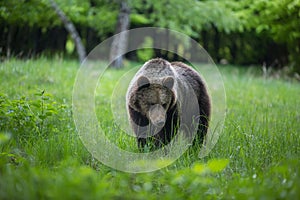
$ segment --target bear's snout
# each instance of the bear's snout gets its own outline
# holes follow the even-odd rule
[[[156,105],[151,106],[149,110],[149,118],[151,122],[154,126],[161,127],[163,127],[165,123],[166,117],[166,112],[164,108],[162,108],[164,107],[158,104],[154,104]]]

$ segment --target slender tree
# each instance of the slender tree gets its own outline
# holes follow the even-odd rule
[[[68,31],[75,43],[77,52],[79,57],[79,61],[82,63],[86,56],[86,53],[84,45],[83,46],[82,41],[74,25],[68,18],[63,11],[62,11],[54,0],[49,0],[50,2],[51,7],[55,10],[56,14],[58,15],[60,19],[63,23],[67,31]]]
[[[125,31],[128,30],[129,24],[129,20],[130,10],[126,0],[123,0],[121,3],[115,32],[116,36],[115,36],[111,46],[110,55],[110,61],[112,62],[111,66],[117,68],[121,68],[123,65],[123,55],[127,47],[128,33]]]

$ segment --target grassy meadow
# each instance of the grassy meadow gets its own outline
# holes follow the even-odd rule
[[[300,83],[295,81],[263,77],[261,69],[255,68],[240,68],[233,66],[219,66],[220,71],[224,79],[227,99],[227,113],[224,130],[215,147],[208,156],[201,159],[197,158],[197,152],[191,149],[170,166],[154,172],[135,174],[121,172],[110,168],[95,159],[85,148],[77,134],[72,115],[72,90],[79,64],[71,60],[41,58],[36,60],[17,60],[13,59],[0,63],[0,199],[298,199],[300,194]],[[110,107],[110,94],[114,88],[115,81],[125,72],[138,64],[128,62],[123,70],[108,70],[109,77],[102,87],[106,89],[97,95],[96,103],[100,108],[96,114],[105,119],[102,124],[107,135],[114,135],[110,138],[122,148],[137,151],[135,139],[124,138],[113,123]]]

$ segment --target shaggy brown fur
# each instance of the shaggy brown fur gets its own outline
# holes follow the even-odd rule
[[[189,94],[195,94],[199,108],[200,115],[197,134],[201,143],[206,133],[208,128],[211,109],[209,96],[204,82],[197,72],[184,63],[178,62],[169,63],[169,62],[163,59],[157,58],[146,62],[140,70],[136,74],[131,82],[127,92],[126,100],[129,119],[132,127],[137,137],[138,145],[142,149],[149,141],[155,148],[169,143],[175,134],[176,126],[178,126],[180,122],[180,105],[184,103],[189,104]]]

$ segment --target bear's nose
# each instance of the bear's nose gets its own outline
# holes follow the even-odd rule
[[[156,125],[159,127],[162,127],[164,125],[165,121],[159,121],[159,123],[158,121]]]

